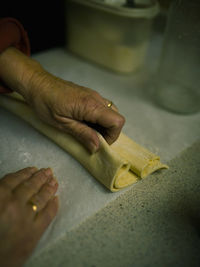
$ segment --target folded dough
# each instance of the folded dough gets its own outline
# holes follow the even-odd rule
[[[98,180],[113,192],[115,192],[136,182],[142,178],[146,177],[151,173],[162,168],[168,168],[168,166],[161,163],[159,157],[139,145],[122,133],[120,135],[116,142],[109,146],[102,136],[98,133],[100,141],[100,148],[98,152],[92,155],[72,136],[61,131],[41,121],[34,112],[20,95],[16,93],[11,93],[9,97],[4,95],[0,96],[0,105],[17,115],[30,124],[42,133],[51,139],[75,158]]]

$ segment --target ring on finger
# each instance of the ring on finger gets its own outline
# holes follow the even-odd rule
[[[39,211],[38,210],[38,206],[34,203],[31,201],[27,202],[32,206],[32,210],[35,212]]]
[[[111,108],[113,104],[113,102],[111,100],[107,105],[108,108]]]

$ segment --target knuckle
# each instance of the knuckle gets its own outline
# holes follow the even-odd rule
[[[81,95],[82,96],[78,98],[78,100],[74,106],[74,117],[80,120],[88,120],[92,117],[90,116],[96,116],[92,113],[95,113],[102,105],[100,99],[99,101],[100,96],[98,96],[98,93],[91,91],[93,92],[87,92]]]
[[[44,172],[43,172],[39,174],[38,177],[38,181],[36,182],[42,183],[46,182],[46,181],[48,177]]]
[[[12,219],[10,220],[14,219],[19,216],[20,212],[20,207],[19,203],[15,197],[11,197],[7,202],[5,208],[5,215],[9,217],[8,218]]]
[[[42,183],[46,181],[48,177],[45,171],[45,169],[41,169],[37,174],[36,178],[36,182],[41,182]]]
[[[38,171],[39,170],[35,167],[28,167],[25,169],[23,170],[26,170],[31,173]]]
[[[51,115],[52,113],[52,118],[53,120],[48,122],[50,123],[50,124],[54,126],[56,122],[57,123],[64,123],[66,121],[66,117],[61,114],[65,114],[65,110],[67,110],[67,108],[63,107],[60,112],[55,110],[52,110]],[[68,109],[69,111],[69,106]]]
[[[89,94],[82,98],[83,105],[88,108],[89,108],[90,112],[92,112],[98,108],[99,108],[100,104],[93,96]]]
[[[28,178],[29,177],[38,170],[37,169],[36,167],[28,167],[23,169],[22,169],[14,173],[13,172],[13,177],[16,177],[23,176]]]
[[[31,198],[31,202],[37,205],[37,206],[41,206],[43,202],[43,197],[38,195],[35,195],[35,196]]]
[[[44,189],[46,192],[47,193],[51,195],[54,191],[53,187],[49,185],[45,185]]]
[[[93,97],[95,98],[99,98],[97,99],[102,98],[101,96],[97,91],[93,90],[92,89],[92,93],[91,91]]]
[[[39,169],[38,173],[42,173],[41,172],[45,173],[45,168],[40,168],[42,169]]]

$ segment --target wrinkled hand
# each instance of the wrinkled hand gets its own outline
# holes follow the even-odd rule
[[[57,191],[58,185],[50,169],[42,169],[38,170],[34,167],[30,167],[7,175],[0,180],[0,265],[6,267],[22,266],[22,265],[31,253],[43,233],[56,214],[58,207],[58,199],[54,196],[56,191]],[[37,212],[33,211],[30,201],[38,206]]]
[[[72,135],[76,138],[92,153],[98,150],[99,146],[99,140],[96,132],[94,129],[98,130],[104,137],[109,144],[112,144],[118,137],[125,121],[123,116],[118,113],[116,108],[113,104],[112,108],[107,107],[109,101],[100,96],[97,92],[88,88],[77,85],[71,82],[65,81],[56,77],[45,71],[37,75],[33,75],[29,82],[29,95],[27,96],[27,100],[33,107],[41,119],[46,122]]]
[[[115,106],[111,108],[107,106],[109,101],[100,96],[98,93],[88,88],[86,88],[58,78],[45,71],[39,62],[26,56],[18,50],[13,47],[10,47],[0,54],[0,76],[6,85],[21,94],[35,110],[41,119],[50,124],[66,132],[71,134],[81,142],[82,142],[84,146],[92,152],[95,152],[99,147],[99,140],[95,130],[94,129],[98,130],[104,137],[109,144],[112,144],[118,137],[125,121],[124,117],[119,114]]]

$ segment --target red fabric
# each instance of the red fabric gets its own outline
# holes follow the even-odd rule
[[[11,46],[15,47],[28,56],[30,56],[30,45],[29,41],[28,36],[21,23],[15,19],[13,18],[2,18],[4,19],[0,19],[0,53],[4,51],[7,48]],[[6,87],[0,79],[0,93],[5,93],[12,92],[12,90]]]

